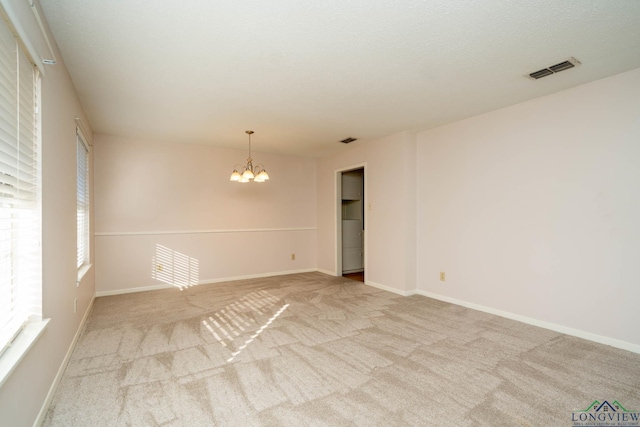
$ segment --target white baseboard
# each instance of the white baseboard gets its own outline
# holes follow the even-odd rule
[[[375,288],[394,293],[403,296],[409,296],[415,294],[415,291],[403,291],[384,285],[369,280],[365,280],[364,284]],[[315,271],[335,277],[339,276],[333,271],[317,268]]]
[[[270,277],[286,275],[312,272],[316,272],[318,270],[315,268],[308,269],[292,270],[275,272],[255,274],[251,275],[236,276],[225,278],[211,279],[200,281],[199,284],[208,284],[249,279]]]
[[[584,331],[529,317],[484,306],[421,290],[417,290],[413,293],[420,295],[442,301],[480,311],[528,324],[572,336],[607,345],[640,354],[640,345]]]
[[[83,329],[95,300],[95,295],[91,300],[85,312],[74,337],[64,358],[60,366],[36,419],[32,427],[39,427],[43,422],[54,394],[67,366],[78,339]]]
[[[150,291],[157,290],[161,289],[174,288],[175,286],[168,284],[161,284],[157,285],[122,289],[96,292],[95,296],[97,297],[117,295],[131,293]]]
[[[327,269],[323,269],[317,268],[319,269],[315,269],[315,271],[328,275],[335,277],[337,277],[335,271],[325,270]]]
[[[366,285],[379,289],[397,294],[403,296],[409,296],[414,294],[414,292],[412,291],[405,291],[394,288],[384,285],[369,280],[365,280],[365,285]]]
[[[236,276],[220,278],[199,280],[198,285],[210,284],[217,283],[250,279],[270,277],[293,274],[313,272],[320,271],[314,267],[310,269],[305,269],[274,272],[255,274],[250,275]],[[160,284],[158,285],[148,286],[96,292],[96,297],[108,296],[140,292],[162,289],[175,288],[178,287],[170,284]]]
[[[640,345],[580,330],[501,310],[421,290],[401,290],[368,280],[365,281],[366,285],[402,296],[420,295],[476,310],[496,315],[546,329],[622,349],[640,354]],[[224,282],[277,276],[291,274],[314,272],[319,272],[336,278],[336,272],[318,268],[307,269],[284,271],[211,279],[200,280],[197,284],[210,284]],[[158,284],[160,285],[96,292],[97,297],[171,288],[175,286],[168,284]],[[65,367],[67,359],[65,359]]]

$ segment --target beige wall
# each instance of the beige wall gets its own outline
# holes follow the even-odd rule
[[[262,154],[254,156],[268,167],[273,179],[265,185],[228,183],[231,165],[244,162],[246,152],[191,145],[146,142],[95,135],[94,268],[76,288],[75,117],[85,117],[59,53],[57,66],[48,66],[42,80],[43,116],[43,312],[52,322],[0,390],[0,423],[13,426],[30,426],[36,418],[96,290],[105,293],[167,284],[153,278],[152,260],[159,245],[199,262],[198,281],[317,268],[336,273],[336,171],[366,164],[366,278],[370,284],[406,294],[417,291],[531,318],[640,346],[637,279],[640,275],[639,183],[640,179],[640,69],[415,135],[407,132],[372,141],[358,141],[343,153],[317,160]],[[26,28],[35,28],[26,1],[2,0],[15,6]],[[438,271],[447,271],[447,282],[438,281]],[[78,298],[78,313],[73,312],[73,299]],[[40,35],[27,31],[35,40]]]
[[[374,141],[355,142],[347,151],[318,160],[318,269],[336,274],[336,171],[365,164],[366,230],[365,262],[367,283],[403,294],[416,292],[640,352],[640,316],[635,303],[640,296],[640,288],[635,286],[640,269],[636,259],[640,249],[640,197],[640,143],[640,69],[629,72],[414,135],[401,133]],[[446,282],[439,281],[439,271],[446,272]]]
[[[266,166],[271,178],[268,182],[240,184],[228,180],[234,165],[246,163],[247,151],[222,149],[201,145],[140,141],[104,135],[95,135],[96,252],[96,286],[99,294],[176,284],[180,282],[158,273],[155,259],[164,258],[163,272],[172,261],[162,254],[167,252],[197,263],[198,269],[190,269],[200,284],[232,278],[316,269],[316,160],[304,158],[252,152],[252,158]]]
[[[78,329],[82,318],[95,292],[93,270],[89,271],[80,286],[76,288],[76,124],[73,117],[85,118],[75,91],[61,57],[58,52],[56,65],[46,67],[42,80],[42,175],[43,194],[42,199],[43,317],[51,319],[47,328],[0,389],[0,424],[10,426],[31,426],[37,417],[49,390]],[[27,3],[19,0],[8,1],[20,17],[17,24],[27,29],[26,36],[33,39],[33,46],[43,46],[35,21]],[[78,298],[78,312],[74,313],[74,298]]]
[[[365,278],[367,283],[404,294],[415,288],[415,174],[415,136],[407,131],[378,140],[355,142],[348,150],[319,160],[318,165],[318,236],[317,265],[320,270],[334,274],[340,274],[336,269],[337,240],[336,225],[337,212],[336,208],[337,198],[336,193],[337,171],[365,164]]]
[[[417,191],[417,258],[418,290],[531,318],[595,335],[621,340],[624,347],[640,351],[640,296],[638,256],[640,249],[640,68],[632,71],[421,133],[417,143],[417,161],[420,166]],[[446,271],[447,282],[439,282],[439,271]]]

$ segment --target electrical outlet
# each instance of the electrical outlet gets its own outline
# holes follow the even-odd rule
[[[291,259],[292,261],[295,260],[295,253],[292,253],[291,255]]]
[[[445,272],[440,272],[440,281],[445,281],[446,279]]]
[[[156,266],[156,270],[159,272],[163,271],[163,265],[161,264],[157,264]]]

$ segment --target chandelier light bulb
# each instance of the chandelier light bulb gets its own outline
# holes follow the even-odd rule
[[[254,175],[252,171],[251,170],[247,168],[248,169],[245,169],[242,175],[242,178],[249,180],[250,180],[254,179]]]

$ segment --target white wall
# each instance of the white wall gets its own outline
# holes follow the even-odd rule
[[[167,250],[198,263],[197,271],[191,268],[200,283],[239,277],[271,274],[316,269],[316,160],[312,159],[252,152],[254,160],[265,165],[271,177],[268,182],[242,184],[228,181],[234,164],[246,163],[247,151],[222,149],[201,145],[142,141],[96,134],[95,140],[96,250],[96,285],[98,294],[177,284],[174,280],[159,274],[153,260],[163,256],[161,252]],[[166,256],[162,271],[167,273],[167,260]],[[290,260],[295,252],[296,260]]]
[[[323,158],[318,161],[318,269],[340,275],[336,270],[337,235],[336,230],[337,211],[336,180],[336,171],[365,164],[365,281],[372,285],[402,293],[415,289],[415,161],[413,155],[415,151],[415,136],[407,131],[374,141],[356,141],[348,150],[336,155]]]
[[[35,420],[76,333],[95,291],[93,269],[89,271],[80,285],[76,288],[76,124],[73,117],[80,117],[87,123],[61,56],[57,53],[58,64],[47,67],[42,78],[42,175],[43,194],[42,199],[43,317],[51,319],[47,328],[0,389],[0,424],[8,426],[31,426]],[[10,4],[18,14],[19,20],[17,24],[25,29],[34,46],[45,46],[27,2],[19,0],[2,2]],[[74,298],[78,298],[78,311],[74,314]]]
[[[640,345],[639,297],[640,209],[640,70],[633,71],[419,134],[400,133],[375,141],[358,141],[346,152],[317,161],[317,182],[314,173],[303,177],[302,172],[316,167],[315,160],[263,154],[254,156],[267,165],[273,179],[265,185],[228,183],[229,167],[244,160],[246,152],[176,144],[155,145],[99,135],[95,139],[95,246],[93,252],[99,290],[104,292],[162,284],[150,276],[157,243],[200,261],[199,278],[204,279],[312,268],[335,271],[336,238],[335,170],[366,163],[367,241],[367,281],[403,293],[419,290],[537,319]],[[43,315],[52,319],[47,329],[0,389],[0,424],[15,426],[33,425],[96,289],[92,269],[76,289],[75,116],[85,117],[59,52],[57,65],[48,67],[42,79],[43,197]],[[26,29],[35,28],[26,1],[2,0],[15,6]],[[241,229],[246,231],[225,233],[187,233],[183,231]],[[438,281],[438,271],[447,271],[447,282]],[[243,244],[252,248],[248,256],[240,252]],[[73,299],[78,297],[78,313],[73,313]],[[35,39],[40,35],[28,29],[27,34]],[[265,232],[247,231],[258,228],[273,229]],[[295,251],[296,262],[288,257]]]
[[[640,111],[640,68],[622,74],[421,133],[417,141],[417,161],[420,166],[417,190],[417,278],[419,290],[638,345],[640,341],[640,261]],[[439,282],[439,271],[446,271],[447,282]]]

